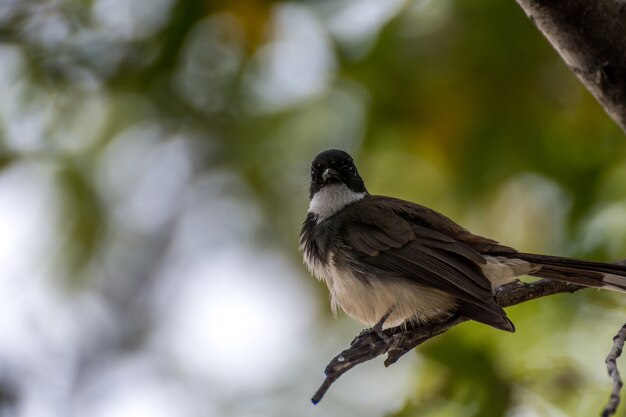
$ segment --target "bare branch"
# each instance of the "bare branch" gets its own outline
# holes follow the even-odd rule
[[[624,324],[613,339],[613,347],[607,356],[605,361],[607,366],[608,373],[613,381],[613,386],[610,397],[601,414],[602,417],[608,417],[614,415],[620,403],[620,393],[623,383],[616,362],[622,352],[626,339],[626,324]]]
[[[387,344],[373,332],[364,331],[353,340],[349,348],[333,358],[325,370],[326,378],[321,386],[312,398],[314,404],[318,403],[333,383],[342,375],[357,365],[387,353],[385,367],[393,364],[402,356],[430,338],[436,336],[461,323],[468,321],[464,317],[452,316],[440,322],[406,327],[401,326],[385,330],[385,334],[392,340]],[[540,280],[530,283],[523,283],[519,281],[497,288],[495,295],[497,302],[504,307],[515,305],[527,301],[546,296],[562,293],[572,293],[584,287],[551,280]]]

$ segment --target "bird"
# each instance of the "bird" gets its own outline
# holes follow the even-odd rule
[[[319,153],[312,161],[310,174],[309,205],[300,233],[299,242],[305,264],[312,275],[328,285],[332,310],[336,313],[340,309],[352,318],[368,326],[385,340],[383,329],[404,325],[432,323],[456,315],[506,331],[515,332],[515,326],[493,296],[495,289],[524,275],[555,280],[590,287],[626,291],[626,266],[555,256],[519,252],[492,239],[474,234],[439,212],[422,205],[396,198],[369,194],[351,156],[343,150],[331,149]]]

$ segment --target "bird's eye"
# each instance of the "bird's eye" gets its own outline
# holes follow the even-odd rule
[[[342,171],[352,174],[354,173],[354,167],[351,165],[344,165],[341,167]]]

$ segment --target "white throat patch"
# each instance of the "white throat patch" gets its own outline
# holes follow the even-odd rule
[[[317,215],[317,221],[319,222],[331,216],[349,204],[362,199],[365,197],[366,193],[358,193],[351,190],[343,184],[332,184],[324,187],[315,194],[314,195],[310,202],[308,213],[312,213]]]

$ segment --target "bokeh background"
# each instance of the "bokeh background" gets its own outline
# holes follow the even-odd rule
[[[625,319],[626,298],[620,294],[591,290],[539,300],[508,309],[518,331],[512,335],[475,324],[464,324],[429,342],[387,370],[378,359],[346,374],[315,408],[308,400],[322,381],[324,365],[362,329],[358,323],[329,313],[327,290],[304,270],[297,247],[298,231],[306,210],[309,163],[317,152],[334,146],[352,152],[371,192],[406,198],[440,210],[472,230],[521,249],[607,261],[626,258],[626,142],[623,134],[573,76],[512,0],[316,0],[304,1],[90,0],[0,0],[0,417],[375,416],[596,416],[611,389],[603,362],[614,334]]]

